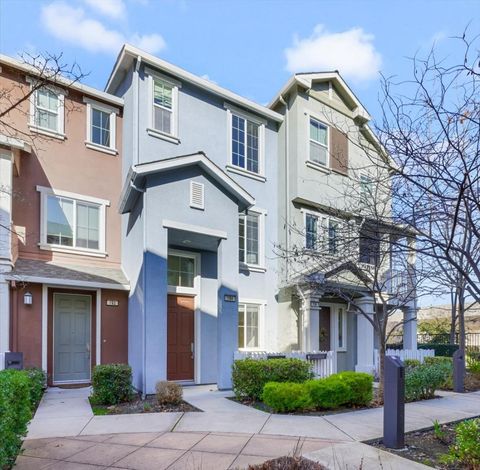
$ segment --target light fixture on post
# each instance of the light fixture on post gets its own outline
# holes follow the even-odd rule
[[[31,292],[25,292],[24,295],[24,305],[32,305],[33,301],[33,297]]]

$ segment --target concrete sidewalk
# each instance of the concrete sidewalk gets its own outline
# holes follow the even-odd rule
[[[360,442],[382,437],[383,408],[348,412],[322,416],[273,415],[240,404],[228,399],[232,392],[219,392],[215,386],[197,386],[184,388],[184,399],[204,412],[138,414],[107,416],[93,416],[88,400],[90,388],[70,390],[48,389],[29,428],[24,453],[18,460],[18,468],[79,469],[110,468],[155,469],[168,468],[217,469],[238,468],[274,457],[300,452],[330,468],[357,468],[362,463],[362,469],[377,469],[428,468],[366,445]],[[406,431],[431,427],[435,419],[442,423],[480,415],[480,392],[466,394],[445,393],[442,398],[419,402],[406,405]]]

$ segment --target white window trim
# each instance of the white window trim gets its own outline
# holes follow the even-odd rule
[[[237,345],[239,351],[261,351],[265,349],[265,340],[264,335],[266,323],[265,319],[266,301],[258,299],[243,298],[243,297],[238,300],[238,305],[245,304],[249,304],[254,305],[258,307],[258,347],[253,348],[241,347]],[[237,322],[237,336],[238,334],[238,320]]]
[[[62,140],[65,140],[64,119],[64,105],[65,91],[57,87],[49,85],[43,85],[39,88],[45,87],[57,94],[59,100],[58,115],[58,127],[56,131],[36,125],[35,122],[35,99],[38,88],[30,95],[29,100],[30,104],[29,115],[29,129],[34,132]],[[29,84],[31,89],[38,83],[33,79],[28,76],[26,79]]]
[[[227,112],[227,136],[228,163],[226,166],[226,170],[257,180],[264,182],[266,181],[265,172],[265,129],[267,121],[242,110],[226,102],[224,106]],[[250,171],[245,168],[233,164],[232,155],[232,117],[234,114],[248,121],[253,122],[259,126],[258,134],[259,132],[258,159],[258,173]],[[247,157],[245,153],[245,163]]]
[[[347,350],[348,333],[347,326],[348,325],[347,318],[347,310],[345,305],[330,305],[331,310],[331,349],[338,352],[346,352]],[[343,346],[341,347],[339,346],[338,335],[338,323],[339,309],[343,309],[343,321],[342,319],[343,327]]]
[[[148,97],[148,104],[149,108],[148,115],[147,128],[146,130],[148,135],[162,139],[172,143],[180,144],[180,141],[178,135],[178,91],[181,86],[180,82],[148,68],[146,68]],[[153,96],[154,90],[154,82],[155,80],[166,83],[172,87],[172,133],[166,133],[154,128],[154,100]]]
[[[312,251],[316,250],[307,247],[307,235],[306,230],[307,226],[306,221],[307,215],[309,215],[317,218],[317,230],[326,230],[325,236],[328,242],[329,236],[329,227],[330,221],[335,222],[341,224],[342,220],[335,217],[330,216],[320,212],[316,212],[312,210],[301,208],[300,210],[303,215],[303,221],[304,233],[303,242],[304,248]],[[336,254],[332,254],[328,253],[329,256],[336,256]],[[319,235],[317,232],[317,240]]]
[[[262,273],[266,272],[265,253],[265,230],[267,211],[255,206],[247,210],[247,215],[250,213],[258,215],[258,228],[259,232],[258,237],[258,257],[259,263],[255,264],[243,262],[240,261],[240,269],[254,272],[258,272]],[[245,234],[245,244],[246,242],[246,232]],[[246,252],[246,244],[245,246],[245,254]],[[246,224],[245,229],[246,231]]]
[[[36,189],[40,194],[41,201],[40,208],[40,240],[39,244],[40,249],[65,253],[73,253],[104,258],[107,254],[106,249],[106,207],[110,205],[110,201],[90,196],[83,195],[41,186],[37,186]],[[99,249],[93,249],[78,247],[70,247],[47,243],[47,199],[49,195],[67,198],[77,202],[94,204],[99,206]],[[73,225],[75,234],[76,226],[76,211],[74,211],[74,220]]]
[[[172,255],[185,258],[189,258],[194,260],[194,286],[190,287],[176,286],[168,285],[168,293],[173,294],[199,295],[200,290],[200,284],[201,280],[200,271],[200,254],[195,252],[181,250],[169,249],[168,252],[168,256]],[[168,258],[167,260],[167,284],[168,282]]]
[[[86,127],[86,139],[85,144],[87,148],[104,152],[110,154],[116,155],[118,152],[116,148],[116,116],[119,112],[118,108],[112,107],[100,102],[84,97],[83,101],[87,104]],[[93,109],[95,109],[110,114],[110,146],[104,146],[92,141],[91,125],[92,121],[91,118]]]
[[[331,126],[322,119],[312,113],[308,112],[304,114],[306,114],[307,122],[307,152],[306,154],[308,157],[306,162],[307,166],[311,167],[315,169],[326,170],[330,173],[330,153],[331,131]],[[315,120],[326,127],[327,129],[326,163],[324,165],[311,159],[310,152],[310,144],[313,140],[310,137],[310,121],[311,119]],[[313,141],[314,142],[324,147],[325,147],[321,142]]]

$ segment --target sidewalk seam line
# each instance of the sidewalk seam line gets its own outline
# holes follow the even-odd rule
[[[324,416],[322,416],[323,419],[331,425],[333,426],[342,433],[344,434],[355,442],[361,442],[363,441],[359,441],[352,436],[348,434],[348,433],[341,429],[335,424],[330,421]]]

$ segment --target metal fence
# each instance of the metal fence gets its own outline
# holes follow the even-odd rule
[[[450,336],[448,333],[440,334],[422,334],[417,334],[417,342],[420,344],[450,344]],[[480,352],[480,333],[466,333],[466,346],[467,352]],[[388,346],[395,347],[402,346],[403,342],[403,338],[402,335],[392,335],[389,339]],[[455,337],[455,344],[459,344],[459,337],[458,332]]]
[[[312,371],[317,378],[324,378],[337,372],[337,359],[335,351],[323,351],[303,352],[297,351],[281,353],[283,352],[253,351],[237,351],[234,355],[234,359],[243,359],[247,358],[256,359],[266,359],[278,357],[292,358],[296,358],[310,362],[312,365]]]

